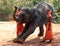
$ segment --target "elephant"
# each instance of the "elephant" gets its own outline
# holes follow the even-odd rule
[[[48,9],[51,10],[51,17],[55,16],[54,15],[54,11],[52,7],[52,6],[45,2],[41,2],[43,3],[39,3],[33,7],[32,8],[28,7],[24,7],[20,8],[15,7],[15,9],[13,15],[14,20],[19,21],[23,24],[24,22],[25,24],[25,26],[21,33],[13,40],[14,42],[23,43],[29,35],[33,33],[35,31],[36,27],[39,27],[40,30],[38,36],[41,36],[39,37],[43,36],[44,32],[43,25],[46,24],[47,16],[46,10]],[[16,15],[17,10],[20,11],[18,15]]]

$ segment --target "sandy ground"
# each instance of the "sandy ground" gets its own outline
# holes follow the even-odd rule
[[[16,22],[12,21],[8,21],[10,22],[0,22],[0,46],[60,46],[60,24],[52,24],[53,26],[53,33],[54,41],[53,39],[52,43],[43,43],[39,42],[44,38],[41,38],[37,37],[37,36],[39,32],[39,28],[37,27],[34,33],[29,36],[24,43],[25,44],[20,44],[11,42],[7,42],[15,38],[16,36]],[[45,30],[45,27],[44,28]]]

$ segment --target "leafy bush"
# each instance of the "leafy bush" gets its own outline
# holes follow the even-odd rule
[[[33,7],[35,3],[35,4],[39,2],[44,2],[45,1],[46,2],[46,1],[49,2],[52,6],[54,6],[55,9],[57,9],[58,7],[60,7],[60,0],[56,1],[56,0],[53,0],[53,1],[52,0],[51,1],[48,1],[48,0],[0,0],[0,20],[7,20],[8,19],[9,20],[9,18],[11,18],[12,15],[11,14],[13,13],[14,10],[14,6],[19,6],[19,7]],[[58,20],[58,22],[60,20],[60,16]],[[8,17],[10,17],[8,18]],[[58,6],[57,5],[58,5]],[[10,15],[11,15],[11,16]],[[7,18],[7,19],[6,19]]]

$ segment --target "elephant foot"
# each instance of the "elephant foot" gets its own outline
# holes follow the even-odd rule
[[[43,33],[39,33],[38,36],[41,37],[43,36]]]
[[[45,42],[45,40],[40,41],[43,42]]]
[[[18,43],[19,43],[23,44],[23,40],[22,39],[18,39]]]
[[[16,38],[12,41],[15,43],[19,42],[18,41],[18,38]]]
[[[12,41],[15,43],[19,43],[23,44],[23,40],[21,39],[16,38]]]

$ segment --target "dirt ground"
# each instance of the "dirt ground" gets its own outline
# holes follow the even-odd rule
[[[41,40],[42,40],[44,36],[40,38],[40,37],[37,36],[39,32],[39,28],[37,27],[34,33],[29,36],[23,44],[16,43],[10,42],[8,41],[10,41],[16,37],[16,22],[12,21],[8,21],[10,22],[0,22],[0,46],[60,46],[60,24],[52,24],[53,28],[53,35],[54,39],[53,39],[52,43],[42,43]],[[44,28],[45,30],[45,27]]]

